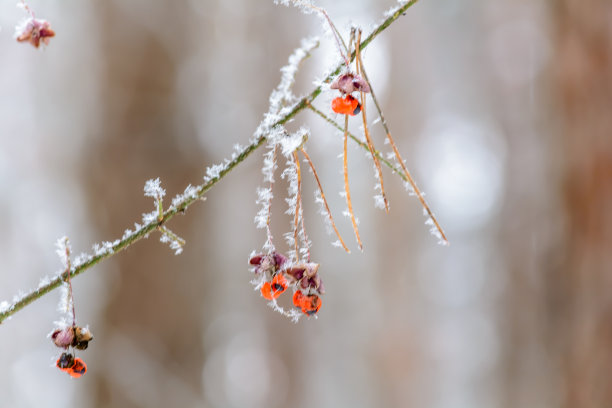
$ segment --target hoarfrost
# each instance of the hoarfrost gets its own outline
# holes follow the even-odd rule
[[[170,248],[175,251],[175,255],[180,255],[183,251],[183,247],[180,242],[176,239],[173,238],[167,234],[163,233],[160,237],[160,242],[165,243],[169,243]]]
[[[193,186],[190,183],[185,189],[183,193],[178,195],[173,198],[171,206],[174,208],[177,208],[187,201],[198,198],[199,192],[198,188]]]
[[[160,213],[156,210],[149,213],[143,213],[142,216],[142,220],[145,225],[157,221],[157,218],[159,214]]]
[[[49,276],[47,275],[46,275],[40,279],[38,286],[39,289],[50,284],[51,280]]]
[[[374,204],[376,208],[380,209],[384,209],[386,208],[385,205],[384,197],[382,195],[378,194],[376,194],[375,196],[374,194],[374,199],[375,203]]]
[[[12,306],[9,302],[5,301],[1,301],[3,302],[0,302],[0,314],[2,314],[9,311],[12,307]]]
[[[413,0],[399,0],[397,1],[397,5],[392,7],[383,13],[383,16],[386,18],[390,17],[396,13],[399,9],[407,4]]]
[[[145,196],[152,197],[158,199],[158,200],[165,196],[166,192],[161,186],[160,177],[155,179],[151,179],[146,182],[144,188]]]
[[[219,178],[221,173],[227,168],[227,165],[219,164],[215,164],[206,168],[206,175],[204,178],[205,182],[208,182],[214,179],[218,179]]]
[[[64,268],[68,268],[69,260],[67,254],[71,253],[71,248],[67,237],[63,236],[56,241],[56,251]]]

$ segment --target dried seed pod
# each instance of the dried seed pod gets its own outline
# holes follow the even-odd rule
[[[50,25],[47,21],[33,18],[31,18],[23,22],[23,24],[16,28],[16,39],[20,42],[30,42],[34,47],[39,48],[41,40],[47,46],[50,38],[55,36],[55,32],[50,27]]]
[[[335,78],[330,85],[330,89],[336,89],[340,90],[343,94],[350,94],[356,91],[370,93],[370,88],[367,82],[362,78],[360,76],[350,72],[346,73],[342,74]]]
[[[73,327],[67,327],[63,329],[57,329],[51,334],[51,338],[55,345],[58,347],[66,349],[71,346],[75,338],[75,332]]]
[[[88,348],[88,343],[93,340],[93,336],[89,329],[80,327],[74,327],[74,338],[72,346],[80,350],[84,350]]]
[[[284,255],[276,252],[274,252],[267,254],[259,254],[254,256],[250,258],[249,263],[254,266],[253,271],[256,274],[265,273],[268,279],[272,279],[285,263],[286,263],[287,259]]]

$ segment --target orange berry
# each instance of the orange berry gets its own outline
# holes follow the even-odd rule
[[[302,308],[302,304],[304,300],[305,296],[304,297],[303,293],[299,290],[295,292],[293,296],[293,303],[296,307],[301,308]]]
[[[75,358],[74,363],[74,365],[69,369],[68,373],[74,378],[78,378],[82,375],[86,373],[87,369],[87,367],[83,360],[79,358]]]
[[[272,281],[271,288],[273,292],[276,296],[277,297],[286,290],[288,284],[286,279],[283,275],[283,274],[280,273],[275,276],[274,277]]]
[[[361,106],[357,99],[350,95],[346,95],[344,98],[340,97],[337,97],[332,100],[332,110],[335,112],[340,114],[351,115],[353,116],[358,114],[361,110]]]
[[[316,295],[303,296],[304,297],[301,303],[301,308],[303,313],[310,316],[316,314],[319,310],[322,304],[321,299]]]
[[[271,286],[270,282],[265,282],[261,288],[261,294],[265,299],[272,300],[273,298],[271,292]]]
[[[286,289],[288,285],[286,279],[281,273],[275,275],[272,282],[265,282],[261,288],[261,295],[268,300],[272,300],[278,298]]]

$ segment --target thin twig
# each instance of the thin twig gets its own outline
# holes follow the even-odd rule
[[[346,200],[349,214],[351,219],[352,226],[358,243],[359,249],[362,250],[363,248],[359,233],[358,226],[353,211],[348,178],[347,150],[348,132],[348,115],[345,115],[344,135],[343,142],[343,164],[344,184]]]
[[[267,204],[268,209],[267,213],[266,222],[267,245],[273,252],[274,250],[273,237],[271,231],[271,204],[273,196],[272,197],[272,192],[274,185],[274,181],[273,174],[276,168],[277,158],[278,144],[275,144],[273,153],[272,158],[272,177],[270,181],[269,188],[270,193]]]
[[[373,88],[370,82],[363,66],[363,63],[359,54],[357,54],[358,63],[361,68],[361,73],[364,79],[368,84],[372,98],[376,107],[381,120],[380,121],[386,133],[386,136],[393,150],[396,157],[396,161],[400,164],[404,173],[406,181],[409,183],[424,209],[434,224],[441,237],[443,243],[447,245],[450,244],[442,228],[429,206],[425,200],[423,195],[407,168],[393,139],[379,103],[377,99]]]
[[[11,304],[2,306],[0,314],[0,324],[17,312],[41,297],[60,286],[66,279],[79,275],[90,268],[146,237],[157,228],[167,222],[179,213],[184,213],[187,208],[204,197],[207,192],[230,172],[267,141],[268,133],[259,136],[237,154],[232,160],[228,161],[218,174],[196,188],[196,194],[185,197],[179,202],[164,211],[164,217],[160,220],[154,220],[142,226],[132,233],[112,243],[108,250],[89,256],[86,260],[74,265],[68,270],[55,277],[48,282],[40,285],[23,296],[17,297]],[[367,47],[371,41],[398,19],[408,8],[415,4],[418,0],[411,0],[400,7],[377,26],[373,31],[361,44],[361,49]],[[314,99],[322,92],[322,85],[319,85],[309,94],[298,101],[289,112],[285,113],[271,128],[282,125],[292,119],[298,113],[309,106]],[[327,84],[342,71],[344,63],[337,66],[322,82]],[[356,57],[354,52],[348,57],[351,61]]]
[[[302,202],[301,197],[301,171],[298,157],[295,151],[292,154],[293,160],[296,168],[297,186],[294,221],[294,241],[295,249],[296,263],[300,259],[298,247],[298,240],[299,222],[301,206]]]
[[[332,227],[345,251],[350,254],[350,251],[344,242],[336,226],[323,190],[320,180],[316,171],[314,165],[309,156],[306,152],[304,148],[302,148],[301,151],[310,166],[318,186],[328,217]]]
[[[375,148],[368,129],[366,111],[366,99],[365,92],[361,91],[360,93],[361,97],[361,109],[365,138],[377,171],[381,190],[381,194],[383,199],[386,212],[389,213],[389,203],[385,191],[382,170],[380,163],[375,154]],[[361,30],[358,30],[356,46],[356,71],[359,76],[362,69],[361,57],[359,45],[361,38]]]

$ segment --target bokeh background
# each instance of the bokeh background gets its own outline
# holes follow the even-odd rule
[[[306,125],[313,131],[307,147],[318,168],[339,227],[353,251],[349,256],[333,246],[312,198],[313,182],[306,173],[304,184],[307,228],[327,291],[319,317],[295,324],[271,310],[249,283],[248,255],[264,243],[264,232],[254,227],[256,187],[261,184],[261,152],[257,152],[169,226],[188,241],[183,254],[177,257],[155,234],[73,280],[79,322],[91,327],[96,339],[82,355],[90,371],[76,381],[52,367],[59,353],[46,337],[58,316],[59,291],[50,293],[0,326],[0,407],[426,407],[430,408],[553,407],[612,407],[612,3],[603,0],[421,1],[374,41],[363,56],[400,150],[450,238],[451,247],[440,247],[429,233],[417,199],[408,195],[399,179],[385,171],[391,214],[373,208],[374,176],[368,157],[354,146],[349,149],[351,187],[365,248],[362,254],[356,248],[348,219],[342,216],[341,135],[308,111],[299,115],[289,128]],[[267,108],[269,94],[279,81],[281,68],[302,37],[322,34],[320,19],[266,0],[34,1],[30,4],[39,17],[48,19],[58,34],[44,50],[14,41],[13,26],[26,15],[12,1],[0,2],[0,300],[6,300],[62,269],[53,244],[63,234],[70,237],[75,254],[90,250],[93,243],[117,238],[154,207],[141,191],[146,180],[159,176],[170,197],[201,181],[205,167],[230,156],[234,143],[246,144]],[[320,0],[343,33],[354,23],[368,30],[394,2],[389,0]],[[327,37],[298,73],[296,93],[305,93],[338,57],[331,38]],[[277,184],[273,224],[277,238],[291,227],[284,201],[286,185]],[[331,92],[317,99],[317,106],[328,111]],[[372,126],[377,146],[384,148],[382,129]]]

